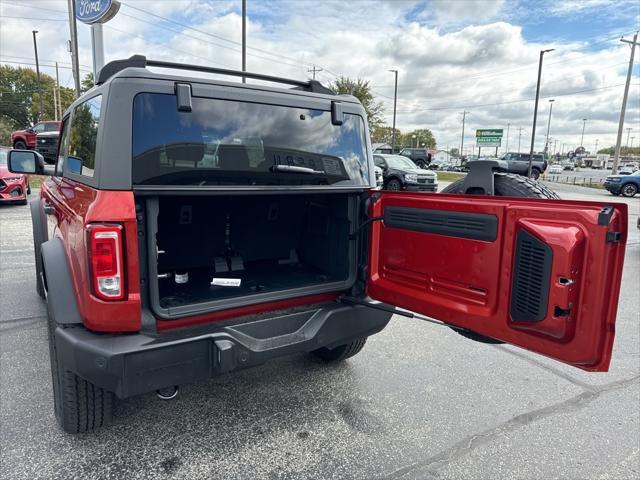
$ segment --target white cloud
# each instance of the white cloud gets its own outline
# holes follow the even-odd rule
[[[522,146],[529,143],[533,111],[534,98],[539,49],[551,47],[557,50],[545,56],[537,147],[542,148],[548,112],[548,97],[555,96],[550,136],[575,147],[580,139],[583,118],[588,118],[584,144],[592,145],[598,137],[600,146],[611,145],[615,139],[622,87],[604,88],[624,83],[629,48],[613,40],[596,53],[585,48],[591,35],[606,36],[607,32],[587,32],[582,42],[558,42],[542,45],[525,40],[520,25],[498,18],[509,5],[502,2],[432,2],[427,5],[433,15],[467,18],[464,24],[444,30],[415,15],[424,3],[412,1],[305,2],[299,1],[249,2],[248,43],[248,70],[303,79],[310,75],[307,71],[313,63],[324,70],[317,77],[325,83],[342,74],[369,79],[377,96],[386,105],[385,118],[391,123],[393,87],[391,68],[399,69],[398,126],[404,130],[427,127],[433,130],[440,145],[459,146],[462,109],[468,110],[465,144],[471,145],[475,128],[504,127],[510,122],[510,147],[517,146],[518,127],[523,127]],[[106,60],[128,57],[136,52],[156,59],[240,68],[240,49],[241,25],[237,2],[203,2],[191,0],[151,3],[125,0],[129,4],[184,23],[201,31],[193,31],[123,6],[119,15],[105,26]],[[40,59],[69,62],[67,23],[1,18],[0,59],[32,62],[31,29],[39,29]],[[41,2],[44,7],[60,13],[15,6],[26,1],[2,2],[2,15],[65,19],[66,2]],[[638,130],[640,116],[639,87],[633,87],[628,105],[627,124]],[[89,26],[79,24],[80,64],[91,66]],[[62,83],[69,79],[69,70],[62,70]],[[204,32],[233,41],[224,41],[200,32]],[[43,71],[52,75],[53,70],[44,66]],[[590,89],[578,95],[566,94]]]

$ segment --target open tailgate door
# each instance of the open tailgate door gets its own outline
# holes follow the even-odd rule
[[[373,202],[371,216],[383,219],[372,224],[367,294],[373,299],[434,318],[488,337],[521,347],[582,369],[592,371],[607,371],[611,357],[627,230],[627,204],[502,197],[382,192],[377,201]]]

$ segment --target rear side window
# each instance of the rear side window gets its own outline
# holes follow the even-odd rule
[[[311,185],[364,186],[369,184],[363,120],[359,115],[345,114],[341,126],[331,124],[331,113],[327,111],[234,101],[193,97],[191,112],[178,111],[175,95],[143,93],[136,96],[133,108],[132,176],[134,184],[161,185]]]
[[[98,95],[75,107],[73,112],[69,134],[69,138],[67,150],[67,171],[91,177],[94,175],[96,146],[100,118],[101,102],[101,95]]]
[[[44,131],[47,132],[54,132],[59,131],[60,127],[58,123],[56,122],[49,122],[44,124]]]

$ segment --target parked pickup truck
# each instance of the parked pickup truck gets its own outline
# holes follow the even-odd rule
[[[435,322],[476,341],[509,343],[588,371],[607,371],[611,357],[626,237],[626,204],[562,201],[543,185],[524,177],[493,173],[491,161],[474,161],[467,176],[440,193],[377,190],[365,110],[355,97],[335,94],[317,82],[158,61],[136,56],[107,64],[97,77],[97,85],[77,99],[64,114],[55,168],[39,167],[37,151],[11,150],[7,159],[12,173],[52,173],[30,205],[33,225],[36,289],[46,302],[55,414],[64,431],[73,433],[91,431],[109,421],[115,400],[156,391],[164,399],[176,396],[179,387],[298,352],[309,352],[326,362],[342,361],[360,352],[368,337],[383,330],[393,316],[399,325],[408,317]],[[203,73],[270,81],[279,87],[203,78]],[[148,70],[148,66],[174,70],[161,74]]]
[[[57,121],[45,121],[39,122],[34,126],[25,128],[25,129],[12,132],[11,137],[11,145],[16,149],[34,149],[36,146],[36,136],[41,133],[48,132],[59,132],[60,128],[61,122]]]

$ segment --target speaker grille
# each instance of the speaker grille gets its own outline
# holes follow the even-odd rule
[[[524,230],[520,230],[517,235],[513,274],[511,301],[511,316],[514,321],[538,322],[544,319],[547,311],[552,261],[552,249],[546,244]]]

